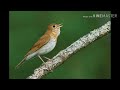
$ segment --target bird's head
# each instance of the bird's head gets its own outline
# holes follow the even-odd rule
[[[48,24],[48,29],[52,31],[53,32],[57,33],[59,36],[60,32],[60,28],[64,25],[60,24],[50,24],[49,26]]]

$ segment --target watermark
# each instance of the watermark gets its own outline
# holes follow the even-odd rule
[[[117,14],[93,14],[89,16],[86,15],[86,17],[84,14],[83,18],[117,18]]]

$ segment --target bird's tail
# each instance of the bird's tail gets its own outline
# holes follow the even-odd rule
[[[15,68],[18,69],[26,60],[26,56]]]

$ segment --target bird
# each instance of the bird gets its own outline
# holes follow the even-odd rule
[[[43,59],[42,60],[41,55],[44,55],[50,52],[55,48],[57,41],[58,37],[60,34],[60,28],[64,25],[60,24],[52,23],[53,24],[49,24],[46,31],[43,36],[42,35],[34,45],[33,43],[33,45],[24,57],[22,61],[21,62],[17,64],[15,68],[19,68],[26,60],[30,60],[32,58],[36,56],[44,63],[45,63]],[[44,58],[48,59],[49,61],[50,59],[44,56]]]

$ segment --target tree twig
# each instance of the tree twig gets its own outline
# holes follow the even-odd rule
[[[39,67],[36,69],[35,69],[33,74],[26,79],[39,79],[41,78],[48,73],[52,71],[57,67],[63,63],[68,58],[74,53],[75,53],[82,48],[85,47],[91,43],[104,35],[106,35],[109,31],[110,33],[111,27],[111,21],[108,21],[107,23],[96,29],[95,29],[86,35],[84,35],[84,36],[80,38],[65,49],[60,51],[59,53],[50,60],[49,60],[44,64],[43,64]]]

